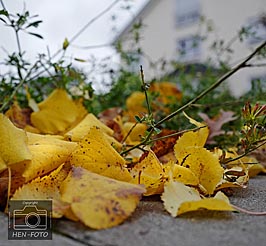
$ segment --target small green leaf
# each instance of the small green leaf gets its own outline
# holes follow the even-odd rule
[[[43,38],[40,34],[29,32],[27,33],[31,35],[32,35],[41,39],[43,39]]]
[[[38,27],[41,22],[42,24],[42,21],[40,20],[38,21],[36,21],[31,23],[26,26],[26,28],[28,28],[32,26],[36,28]]]
[[[135,115],[134,117],[137,122],[140,123],[142,122],[141,118],[139,116]]]
[[[158,128],[154,128],[154,130],[156,133],[157,134],[161,133],[161,130]]]
[[[69,42],[67,38],[66,37],[63,43],[63,50],[66,50],[69,45]]]
[[[1,11],[0,9],[0,15],[3,15],[8,17],[9,15],[9,14],[6,10],[2,9]]]
[[[82,62],[88,62],[86,60],[79,58],[74,58],[75,61]]]

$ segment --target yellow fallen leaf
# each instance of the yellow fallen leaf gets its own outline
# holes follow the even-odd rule
[[[79,221],[79,219],[73,212],[70,205],[69,204],[69,208],[64,211],[64,217],[70,220],[77,222]]]
[[[171,104],[169,103],[179,101],[182,97],[182,95],[175,84],[170,82],[164,81],[160,82],[152,82],[150,85],[149,91],[151,92],[155,92],[156,96],[155,100],[151,102],[154,112],[159,112],[163,111],[167,113],[169,109],[166,104]],[[145,99],[145,95],[143,92],[137,91],[135,92],[134,92],[127,98],[126,102],[126,106],[127,110],[124,115],[128,117],[127,121],[135,122],[135,118],[134,117],[143,113],[147,113],[147,111]]]
[[[265,173],[266,171],[266,169],[262,164],[258,163],[256,164],[254,164],[250,165],[249,170],[248,168],[248,173],[249,177],[254,177],[260,173],[263,172]]]
[[[19,128],[22,129],[27,125],[28,121],[28,117],[30,113],[30,110],[26,109],[22,109],[17,101],[14,101],[12,105],[10,107],[5,113],[5,117],[6,115],[14,125]]]
[[[125,166],[126,162],[119,154],[111,145],[106,138],[103,132],[99,129],[95,127],[92,127],[89,132],[79,143],[77,148],[73,152],[69,160],[71,165],[84,167],[86,169],[99,174],[116,179],[124,181],[129,181],[132,179],[130,174]]]
[[[162,165],[159,161],[155,154],[151,151],[149,151],[148,155],[139,163],[134,166],[130,171],[131,174],[133,178],[132,183],[137,184],[144,184],[146,189],[146,191],[143,195],[147,196],[155,194],[160,194],[163,192],[164,180],[164,174]]]
[[[216,188],[216,191],[231,187],[232,189],[233,187],[240,188],[246,188],[249,179],[248,170],[244,164],[243,164],[240,166],[238,165],[226,168],[224,171],[223,178],[219,183]]]
[[[201,123],[198,122],[191,118],[185,114],[185,115],[189,120],[191,124],[193,124],[198,127],[205,127],[195,131],[190,131],[185,133],[177,140],[175,145],[174,147],[174,151],[177,158],[179,158],[178,157],[183,159],[187,154],[187,148],[194,147],[204,147],[205,144],[207,140],[209,133],[209,131],[205,124]]]
[[[0,134],[1,138],[0,145],[0,157],[1,169],[5,168],[5,166],[14,164],[25,163],[30,161],[32,157],[30,152],[27,146],[27,137],[25,131],[22,130],[14,126],[10,120],[5,116],[2,114],[0,114]]]
[[[70,204],[72,211],[76,217],[86,225],[95,229],[102,229],[112,227],[121,223],[131,215],[139,202],[142,194],[146,190],[141,186],[119,181],[102,176],[91,172],[81,167],[74,167],[62,184],[61,187],[62,200]]]
[[[180,101],[182,97],[182,93],[178,89],[176,84],[170,82],[165,81],[161,82],[157,82],[151,83],[150,91],[159,92],[159,94],[158,101],[162,101],[163,104],[167,104],[172,103],[178,101]]]
[[[172,161],[171,161],[164,165],[165,175],[166,178],[171,178],[175,181],[178,181],[184,184],[189,185],[198,186],[199,184],[199,179],[190,169],[176,164]]]
[[[248,167],[242,164],[242,166],[237,165],[235,166],[229,167],[224,170],[223,179],[228,181],[231,182],[237,182],[240,184],[247,184],[247,183],[249,179],[248,171]]]
[[[237,166],[242,169],[246,169],[243,171],[246,171],[247,169],[246,175],[250,176],[248,177],[253,177],[262,172],[265,170],[264,166],[259,163],[258,162],[256,158],[249,156],[244,156],[238,160],[232,161],[229,163],[228,164],[229,167],[237,167]],[[237,151],[233,151],[233,153],[226,153],[226,158],[235,158],[239,156],[236,152]],[[241,176],[243,176],[242,174]],[[248,181],[247,179],[246,181]]]
[[[77,125],[72,129],[68,131],[68,132],[64,134],[65,139],[77,142],[83,139],[88,133],[91,127],[97,127],[107,134],[111,136],[113,135],[113,130],[104,124],[99,120],[91,113],[89,114],[87,114],[85,118]]]
[[[200,147],[191,147],[186,149],[187,156],[185,156],[182,160],[179,156],[178,159],[180,165],[191,170],[199,180],[199,182],[206,190],[208,195],[209,194],[213,194],[217,185],[221,181],[223,177],[223,173],[224,169],[220,165],[218,157],[209,151],[204,148]]]
[[[1,172],[1,171],[5,170],[7,167],[6,163],[4,161],[1,156],[0,154],[0,174]]]
[[[67,140],[77,142],[81,141],[88,133],[92,127],[96,127],[102,130],[102,131],[110,144],[115,148],[119,150],[122,148],[122,144],[119,142],[113,137],[114,131],[110,128],[104,124],[92,114],[90,113],[80,122],[75,127],[64,134],[64,138]]]
[[[226,211],[233,211],[235,210],[231,205],[228,198],[221,192],[219,192],[212,198],[201,198],[197,190],[193,188],[186,186],[183,183],[171,181],[165,185],[164,192],[162,196],[162,200],[164,201],[164,206],[167,211],[174,217],[184,213],[205,209],[209,210]]]
[[[177,215],[178,215],[189,212],[194,211],[205,209],[209,210],[222,211],[235,211],[235,210],[230,203],[229,199],[228,198],[225,194],[220,191],[212,198],[204,198],[198,201],[194,201],[190,202],[191,201],[183,202],[179,208]]]
[[[44,135],[36,133],[28,132],[26,134],[28,138],[28,145],[31,145],[36,144],[34,145],[40,144],[47,143],[45,144],[50,144],[54,145],[57,141],[58,139],[60,144],[63,139],[64,141],[64,138],[62,136],[58,135]]]
[[[68,160],[69,156],[73,152],[77,145],[77,143],[61,140],[54,138],[53,141],[45,139],[41,141],[36,142],[28,146],[29,149],[32,154],[32,160],[26,164],[22,175],[27,182],[39,176],[42,176],[57,168],[61,164]]]
[[[36,128],[30,125],[26,125],[24,128],[25,131],[28,132],[39,134],[41,133],[40,130],[39,130]]]
[[[184,184],[180,182],[174,181],[172,179],[167,183],[166,183],[164,187],[164,191],[161,197],[162,201],[163,199],[165,209],[174,217],[176,217],[178,213],[179,208],[184,201],[196,201],[201,200],[200,196],[197,190],[194,189],[184,185]]]
[[[135,92],[133,92],[126,100],[126,106],[129,112],[130,111],[136,112],[138,113],[143,112],[147,112],[147,110],[145,106],[145,94],[143,92],[137,91]]]
[[[56,89],[42,102],[38,104],[40,111],[31,113],[31,121],[33,125],[43,133],[53,134],[57,134],[61,133],[65,131],[74,124],[79,121],[85,116],[86,112],[84,108],[80,105],[72,100],[65,90],[61,89]]]
[[[122,148],[124,146],[113,137],[108,135],[105,133],[104,134],[107,140],[112,147],[118,151],[120,151]]]
[[[61,201],[61,197],[59,188],[61,184],[68,174],[67,170],[63,169],[63,163],[55,170],[49,174],[41,178],[39,177],[33,180],[29,183],[25,184],[14,193],[12,200],[44,200],[51,199],[53,203],[52,218],[58,218],[62,217],[65,211],[69,207],[67,203]]]
[[[122,125],[122,131],[125,138],[127,135],[126,142],[126,143],[131,144],[133,145],[138,143],[141,141],[141,137],[144,136],[145,132],[147,129],[147,125],[142,123],[139,123],[135,125],[135,123],[131,122],[127,122]]]

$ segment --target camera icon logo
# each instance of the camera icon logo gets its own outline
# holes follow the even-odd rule
[[[52,200],[10,200],[8,210],[8,240],[52,240]]]
[[[35,206],[26,205],[23,209],[19,210],[14,210],[13,213],[13,226],[14,230],[46,230],[47,228],[47,210],[43,210],[39,209]]]

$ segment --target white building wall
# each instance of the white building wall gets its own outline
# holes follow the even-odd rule
[[[177,60],[177,40],[199,33],[200,28],[198,23],[194,23],[182,26],[176,26],[176,0],[152,0],[152,3],[144,10],[139,18],[143,21],[144,27],[141,33],[142,38],[140,44],[141,48],[151,61],[155,62],[161,59],[169,60]],[[210,52],[209,48],[214,40],[221,39],[228,41],[233,38],[243,25],[247,24],[249,19],[262,13],[266,13],[266,0],[200,0],[200,14],[213,21],[214,26],[214,30],[203,44],[199,55],[189,61],[194,62],[204,61],[211,56],[214,61],[218,60],[215,54]],[[257,76],[266,76],[266,68],[245,68],[233,76],[230,80],[230,86],[233,92],[237,97],[249,89],[250,79]],[[232,46],[234,53],[230,59],[230,64],[235,65],[250,53],[251,50],[259,44],[251,45],[246,42],[243,43],[237,42]],[[153,69],[149,67],[148,60],[144,58],[142,61],[144,68],[146,78],[149,79],[160,75],[161,69]],[[127,49],[133,48],[125,42],[124,44]],[[128,33],[124,33],[121,38],[123,39]]]
[[[211,54],[208,49],[216,38],[228,41],[234,37],[243,25],[247,25],[249,20],[254,17],[266,12],[266,0],[227,0],[223,1],[215,0],[201,0],[203,8],[201,13],[209,19],[213,20],[215,32],[211,35],[204,45],[204,55],[201,59],[205,60]],[[260,67],[262,68],[247,68],[243,69],[231,77],[229,85],[233,93],[237,96],[239,96],[250,89],[250,80],[255,77],[260,76],[266,76],[266,68]],[[248,55],[259,43],[251,45],[246,42],[236,42],[231,46],[234,52],[230,61],[230,65],[235,65]],[[212,59],[218,59],[214,55]]]

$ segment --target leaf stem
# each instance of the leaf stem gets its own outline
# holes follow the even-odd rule
[[[227,164],[234,161],[238,160],[247,155],[255,150],[259,148],[265,144],[266,144],[266,140],[262,142],[262,143],[255,147],[250,149],[244,153],[240,155],[235,158],[230,159],[222,163],[223,164]]]
[[[150,105],[148,96],[147,91],[147,85],[144,79],[144,74],[143,69],[141,64],[140,66],[140,72],[142,84],[143,90],[144,90],[145,98],[147,106],[148,114],[149,116],[153,114],[152,113],[151,106]]]
[[[130,129],[126,135],[121,142],[123,143],[121,144],[125,143],[125,142],[129,136],[136,126],[137,126],[138,122],[136,122]]]
[[[18,48],[19,56],[21,57],[22,55],[22,51],[21,47],[18,33],[20,29],[16,28],[16,27],[12,22],[11,18],[10,18],[9,14],[5,17],[7,17],[10,23],[10,26],[14,29],[16,38],[16,40]],[[0,2],[4,10],[7,11],[7,10],[3,1],[1,0],[0,1]]]
[[[151,139],[148,142],[147,140],[148,145],[149,143],[164,139],[171,137],[172,137],[183,134],[187,132],[194,132],[199,130],[203,128],[205,128],[208,126],[200,126],[202,127],[197,127],[192,129],[188,129],[177,132],[167,135],[164,136]]]
[[[263,212],[251,211],[241,208],[235,205],[232,205],[233,208],[241,212],[251,215],[264,216],[266,215],[266,211]]]

